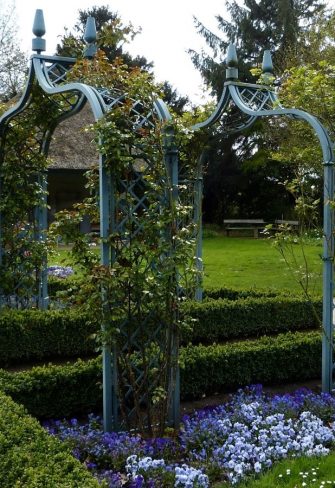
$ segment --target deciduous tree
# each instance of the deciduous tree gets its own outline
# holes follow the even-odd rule
[[[12,1],[1,0],[0,3],[0,100],[6,101],[18,94],[22,88],[27,68],[27,56],[21,49],[18,37],[16,13],[14,4]]]

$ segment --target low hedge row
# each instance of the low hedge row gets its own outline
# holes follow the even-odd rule
[[[322,317],[322,300],[318,298],[313,299],[309,302],[303,297],[291,297],[283,295],[273,297],[249,297],[244,299],[232,300],[225,299],[207,300],[200,302],[193,302],[185,304],[184,309],[185,313],[196,320],[192,331],[184,333],[184,342],[203,343],[221,342],[227,340],[248,338],[301,330],[320,328],[318,317]]]
[[[242,289],[223,287],[213,288],[205,289],[203,293],[204,299],[220,299],[237,300],[243,298],[247,298],[251,297],[258,298],[274,297],[279,296],[291,296],[292,292],[289,290],[262,289],[256,289],[252,288],[248,289]]]
[[[1,311],[0,320],[0,365],[4,366],[18,362],[60,357],[77,357],[92,354],[96,346],[95,340],[91,336],[97,329],[97,325],[91,323],[86,315],[78,310],[65,309],[44,311],[36,310],[13,310]]]
[[[24,408],[18,405],[11,399],[0,392],[0,488],[17,488],[21,487],[30,488],[68,488],[72,487],[83,488],[97,488],[101,486],[80,463],[71,454],[70,450],[61,442],[48,434],[39,424],[37,420],[26,414]]]
[[[316,329],[319,325],[314,312],[321,316],[322,304],[321,299],[315,299],[309,304],[304,297],[291,297],[283,295],[276,296],[239,298],[235,300],[221,299],[207,299],[201,303],[195,302],[184,304],[184,312],[196,320],[192,330],[183,331],[182,343],[208,343],[237,339],[308,329]],[[5,366],[19,362],[47,359],[78,357],[84,357],[96,352],[96,342],[92,336],[99,328],[99,324],[90,322],[88,316],[76,309],[48,310],[47,311],[31,310],[9,310],[0,314],[0,366]]]
[[[228,390],[234,390],[239,387],[255,383],[272,384],[299,381],[321,377],[321,333],[317,331],[280,334],[273,337],[263,337],[256,340],[249,340],[232,343],[206,346],[202,345],[194,346],[188,346],[181,351],[181,391],[183,399],[193,399],[201,397],[203,393],[212,394]]]
[[[214,299],[225,298],[231,300],[236,300],[241,298],[256,297],[260,298],[263,297],[288,296],[293,294],[290,290],[262,289],[258,289],[252,288],[248,289],[244,289],[225,287],[212,288],[204,289],[203,295],[205,299],[208,298]],[[48,285],[48,293],[51,298],[56,298],[58,293],[74,290],[81,286],[81,279],[72,277],[67,279],[49,278]]]
[[[272,338],[266,337],[255,340],[208,346],[200,345],[181,348],[180,358],[181,366],[181,395],[183,399],[199,398],[204,394],[226,391],[241,386],[257,382],[272,384],[283,382],[310,379],[319,377],[321,372],[321,336],[318,331],[305,333],[301,332],[282,334]],[[0,389],[11,396],[16,402],[23,403],[30,413],[41,418],[69,416],[75,414],[101,410],[101,357],[86,362],[80,361],[72,365],[58,366],[52,365],[34,368],[27,372],[11,373],[0,369]]]
[[[56,418],[70,415],[74,413],[89,412],[100,408],[102,389],[101,360],[100,357],[86,361],[80,360],[72,364],[68,363],[60,366],[51,364],[33,368],[23,372],[13,373],[0,369],[0,389],[11,396],[15,401],[25,406],[30,413],[39,418]]]

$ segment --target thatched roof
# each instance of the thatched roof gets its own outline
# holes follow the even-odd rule
[[[95,121],[88,103],[79,113],[62,122],[57,128],[54,133],[52,141],[50,145],[49,156],[53,162],[48,168],[55,169],[88,169],[98,162],[98,152],[95,143],[92,141],[93,137],[93,132],[83,130]]]

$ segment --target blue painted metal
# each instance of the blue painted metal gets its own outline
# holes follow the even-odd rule
[[[171,392],[172,396],[169,417],[169,422],[176,430],[179,426],[180,422],[180,370],[178,362],[179,352],[179,337],[177,333],[172,334],[171,341],[172,342],[171,349],[170,382],[173,387]],[[179,169],[178,164],[178,149],[175,142],[173,129],[169,128],[165,132],[164,150],[165,162],[169,175],[171,190],[172,206],[176,206],[178,202]],[[168,112],[166,105],[161,101],[159,101],[162,110],[163,107],[165,117],[167,116]],[[176,275],[176,297],[180,292],[178,285],[178,278]],[[174,225],[177,229],[179,222],[175,221]],[[171,236],[167,237],[172,240]],[[174,319],[176,322],[176,315]]]
[[[6,155],[5,136],[11,125],[20,123],[20,117],[25,117],[28,112],[33,110],[34,97],[41,98],[47,102],[52,101],[58,108],[53,116],[47,120],[43,129],[35,124],[33,116],[31,118],[31,134],[37,140],[33,150],[38,154],[47,155],[52,134],[59,123],[77,113],[88,103],[96,121],[102,118],[105,114],[124,103],[125,96],[116,90],[112,93],[106,89],[89,86],[78,82],[67,83],[67,77],[76,60],[57,56],[44,56],[39,53],[45,48],[45,42],[41,37],[45,34],[45,29],[42,11],[37,11],[34,23],[34,34],[38,37],[32,41],[34,48],[39,54],[32,56],[26,89],[19,103],[0,118],[0,131],[2,147],[2,154]],[[99,164],[100,179],[99,198],[100,203],[101,261],[102,266],[110,266],[116,258],[115,253],[111,251],[108,241],[111,232],[122,231],[124,223],[118,216],[122,214],[122,206],[116,197],[118,185],[123,185],[127,182],[114,181],[106,164],[104,155],[100,155]],[[120,373],[118,369],[118,352],[115,345],[106,342],[103,346],[103,401],[104,429],[108,431],[120,428],[118,396],[117,387]],[[154,127],[157,119],[163,124],[172,119],[163,100],[156,99],[149,113],[143,115],[143,108],[140,102],[134,100],[132,109],[137,128],[144,127]],[[170,380],[174,388],[171,401],[171,422],[176,426],[179,418],[179,398],[180,394],[178,360],[178,336],[173,336],[173,353],[176,358]],[[169,147],[166,156],[169,162],[173,187],[173,198],[178,198],[178,156],[176,150]],[[42,268],[35,271],[39,277],[37,302],[42,309],[47,306],[46,262]],[[36,238],[43,241],[46,228],[46,207],[44,199],[35,211],[35,218],[37,229]],[[95,44],[96,36],[94,19],[89,18],[84,37],[88,46],[85,53],[86,57],[94,56],[96,48]],[[135,201],[136,209],[145,208],[145,197],[137,196],[135,189],[137,185],[143,186],[140,173],[134,172],[134,180],[125,187]],[[46,181],[43,175],[39,175],[42,191],[46,190]],[[136,347],[136,332],[131,339],[130,347]],[[159,324],[156,334],[162,334]],[[0,260],[2,254],[0,232]],[[136,219],[133,215],[133,223],[136,228]],[[105,323],[101,326],[105,328],[109,325]],[[132,395],[129,390],[126,395]],[[127,245],[126,238],[123,245]],[[134,232],[139,232],[139,227]]]
[[[262,65],[262,69],[263,73],[268,73],[272,74],[273,72],[273,65],[272,58],[270,50],[265,50],[264,52]]]
[[[6,137],[8,133],[16,128],[24,119],[25,125],[29,124],[31,129],[31,142],[30,153],[34,152],[38,158],[39,154],[47,155],[52,134],[57,125],[63,120],[82,109],[86,101],[85,97],[76,88],[74,93],[61,87],[67,72],[74,65],[74,60],[54,57],[45,57],[41,55],[34,55],[32,59],[25,90],[19,102],[11,109],[2,115],[0,119],[1,152],[2,158],[0,162],[0,177],[1,175],[1,165],[6,155]],[[22,299],[16,294],[6,298],[1,291],[0,283],[0,304],[22,307],[28,307],[33,304],[45,309],[47,305],[47,273],[45,264],[41,270],[36,270],[36,282],[33,290],[21,291]],[[45,199],[46,181],[40,178],[42,194],[40,208],[36,209],[34,226],[38,229],[38,240],[43,240],[47,224],[47,211]],[[48,96],[44,97],[45,113],[49,113],[50,96],[60,94],[61,98],[53,97],[53,106],[59,106],[55,111],[54,115],[50,114],[48,119],[36,121],[34,115],[34,103],[35,97],[39,97],[42,91],[37,91],[41,88]],[[18,154],[18,165],[23,156]],[[3,254],[3,238],[1,244],[2,250],[0,254]],[[16,151],[15,146],[10,152]],[[17,289],[21,288],[20,282]],[[27,298],[30,293],[31,299]]]
[[[334,351],[333,336],[333,289],[334,273],[333,269],[334,249],[334,213],[331,203],[334,197],[334,159],[333,144],[325,127],[320,123],[318,119],[307,112],[295,109],[288,109],[282,106],[274,91],[267,86],[254,84],[242,83],[237,80],[237,60],[235,47],[229,44],[227,59],[227,77],[221,98],[216,108],[207,120],[193,126],[193,130],[198,130],[212,125],[220,120],[225,134],[239,133],[249,127],[260,117],[270,117],[285,116],[307,122],[313,129],[319,141],[323,156],[324,174],[324,229],[323,252],[323,329],[322,352],[322,388],[324,392],[330,392],[333,388]],[[270,51],[265,51],[263,61],[263,68],[264,74],[270,76],[273,68]]]
[[[196,289],[195,296],[196,301],[202,301],[203,296],[202,283],[200,280],[203,271],[202,248],[202,239],[203,235],[202,228],[202,208],[203,186],[203,167],[206,161],[207,157],[206,153],[207,152],[203,151],[197,165],[196,178],[194,191],[195,195],[194,204],[194,220],[196,224],[197,231],[196,238],[196,268],[199,274],[198,285]]]
[[[37,233],[36,240],[41,243],[45,242],[47,237],[46,232],[48,227],[47,222],[47,176],[44,172],[38,175],[38,182],[40,187],[42,191],[42,195],[40,204],[37,208],[36,211]],[[37,299],[39,308],[44,310],[48,308],[49,301],[48,297],[47,264],[47,256],[43,256],[43,262],[41,268],[38,273],[38,295]]]
[[[112,197],[108,172],[106,168],[104,155],[100,155],[99,174],[99,183],[100,187],[99,191],[100,203],[100,225],[101,247],[101,265],[109,267],[111,262],[110,247],[107,240],[111,230],[111,220],[110,201]],[[103,419],[105,431],[112,431],[114,426],[117,425],[117,406],[115,407],[116,392],[115,387],[112,381],[112,364],[111,343],[104,343],[102,351],[103,369]],[[102,288],[103,302],[103,307],[106,301],[106,292]],[[107,330],[108,324],[103,322],[102,326],[103,330]]]
[[[95,55],[97,51],[96,40],[97,40],[97,36],[95,18],[90,16],[89,18],[88,16],[84,35],[84,41],[86,42],[87,46],[84,51],[84,57],[88,59],[92,59]]]
[[[323,390],[329,392],[332,386],[333,352],[332,318],[333,276],[332,260],[334,248],[333,225],[333,212],[329,201],[333,198],[333,172],[334,158],[332,144],[326,131],[316,118],[305,112],[281,107],[274,92],[266,86],[242,83],[238,81],[236,48],[232,45],[228,49],[227,64],[227,78],[221,98],[214,112],[207,120],[194,126],[194,131],[222,121],[226,133],[240,132],[253,124],[258,117],[283,115],[304,120],[312,126],[318,136],[323,152],[325,171],[324,246],[323,377]],[[26,89],[19,103],[0,118],[0,136],[4,145],[6,130],[10,130],[11,124],[33,108],[33,87],[38,87],[37,96],[43,92],[46,101],[51,100],[58,105],[57,114],[42,131],[42,138],[37,135],[41,133],[41,127],[35,127],[33,120],[31,129],[36,138],[35,150],[37,154],[47,154],[50,141],[53,131],[60,122],[78,112],[88,103],[96,120],[100,119],[107,113],[124,102],[124,94],[90,86],[82,83],[67,83],[67,75],[75,62],[75,58],[50,57],[37,54],[32,57]],[[124,210],[117,196],[117,185],[123,185],[132,197],[136,209],[145,209],[145,199],[137,194],[135,190],[138,184],[143,189],[140,173],[134,169],[132,182],[114,181],[101,154],[99,162],[100,182],[101,264],[109,267],[116,259],[115,252],[111,253],[107,237],[115,231],[121,232],[126,221],[118,217]],[[118,352],[115,345],[105,343],[103,347],[103,389],[104,429],[108,431],[120,428],[117,385],[119,376],[123,372],[118,371]],[[134,100],[132,109],[136,119],[137,127],[154,127],[156,116],[163,123],[172,119],[164,102],[158,99],[153,104],[152,112],[143,115],[141,103]],[[180,390],[178,362],[178,334],[172,337],[172,351],[176,361],[171,370],[170,382],[174,387],[171,400],[170,419],[175,426],[179,420],[179,406]],[[172,197],[176,202],[178,198],[178,155],[173,140],[173,134],[170,130],[166,135],[168,142],[165,149],[165,160],[167,164],[172,185]],[[197,250],[198,264],[201,258],[201,177],[196,181],[197,202],[195,216],[200,228]],[[38,306],[45,307],[47,302],[46,277],[45,267],[39,271],[42,278]],[[45,202],[42,202],[37,218],[40,238],[42,239],[46,226]],[[94,24],[89,20],[90,25],[87,29],[86,41],[91,48],[95,41]],[[44,26],[38,13],[34,34],[40,38],[44,33]],[[271,73],[271,60],[267,52],[264,62],[266,73]],[[141,230],[133,214],[134,235]],[[130,339],[130,347],[136,347],[136,332]],[[35,42],[35,48],[39,53],[42,49],[42,45]],[[201,289],[197,289],[198,299],[201,299]],[[2,255],[0,230],[0,261]],[[126,393],[127,397],[132,394],[130,389]],[[199,173],[203,162],[199,161]],[[235,106],[234,114],[230,107]],[[142,373],[138,371],[139,381]],[[127,238],[123,244],[127,246]]]
[[[228,47],[227,55],[226,60],[227,69],[226,70],[226,76],[227,80],[237,80],[238,78],[238,61],[236,49],[235,45],[231,42]]]
[[[32,41],[32,50],[37,52],[39,54],[43,51],[47,50],[46,49],[46,41],[42,38],[46,31],[45,28],[44,17],[43,12],[41,9],[37,9],[35,15],[33,26],[33,32],[36,37]]]

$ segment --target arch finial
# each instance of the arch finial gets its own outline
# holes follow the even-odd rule
[[[264,74],[269,73],[267,74],[272,74],[273,72],[273,65],[272,58],[270,50],[265,50],[263,55],[262,70]]]
[[[84,51],[84,57],[90,59],[92,59],[95,55],[97,51],[96,43],[97,37],[96,25],[94,17],[89,16],[87,19],[86,24],[84,35],[83,37],[86,44],[87,45]]]
[[[263,72],[263,83],[267,84],[271,84],[273,81],[273,67],[272,58],[270,50],[265,50],[263,54],[262,70]]]
[[[238,78],[238,61],[236,49],[235,45],[231,42],[228,47],[226,59],[226,63],[227,67],[226,72],[226,76],[227,80],[237,80]]]
[[[37,9],[35,13],[35,15],[33,25],[33,30],[32,28],[33,33],[36,37],[32,39],[32,50],[37,52],[37,54],[40,54],[41,52],[46,50],[46,43],[45,39],[42,39],[42,36],[44,36],[46,31],[45,29],[45,25],[43,11],[42,9]]]

